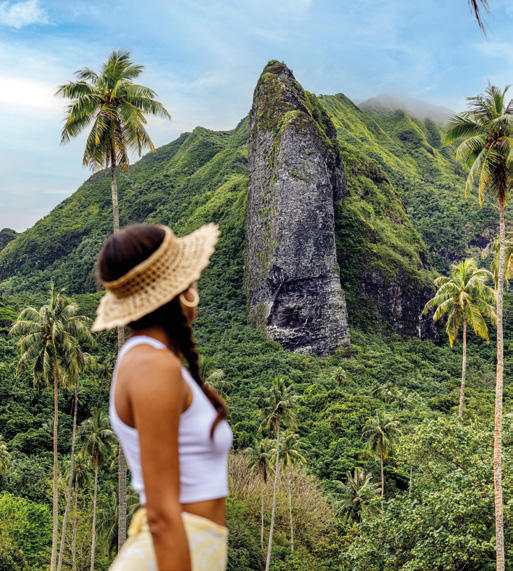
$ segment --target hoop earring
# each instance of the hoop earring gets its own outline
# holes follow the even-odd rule
[[[185,297],[185,292],[183,292],[179,295],[179,299],[182,304],[187,307],[192,308],[196,307],[198,305],[199,301],[199,296],[198,292],[194,289],[188,289],[187,292],[191,292],[193,295],[194,300],[190,301]]]

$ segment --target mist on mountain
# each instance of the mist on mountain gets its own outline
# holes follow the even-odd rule
[[[426,101],[409,96],[395,94],[393,93],[385,93],[358,103],[357,104],[360,109],[368,109],[370,108],[395,110],[400,109],[405,111],[410,115],[422,120],[427,119],[431,119],[442,124],[445,123],[449,116],[453,115],[454,111],[448,108],[430,103]]]

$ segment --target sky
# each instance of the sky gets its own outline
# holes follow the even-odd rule
[[[147,126],[156,148],[201,125],[210,129],[232,129],[249,111],[255,84],[266,62],[275,59],[286,62],[304,88],[317,94],[343,93],[356,102],[386,93],[413,97],[460,112],[465,109],[465,98],[483,92],[489,82],[502,87],[513,81],[513,0],[490,0],[491,16],[486,17],[487,37],[481,32],[465,0],[247,0],[72,0],[0,0],[0,229],[7,227],[23,232],[78,188],[92,174],[82,163],[85,135],[61,147],[60,137],[66,102],[54,95],[59,86],[73,80],[75,71],[88,67],[97,71],[113,50],[128,50],[134,62],[146,66],[138,81],[157,92],[158,99],[171,114],[172,120],[150,119]]]

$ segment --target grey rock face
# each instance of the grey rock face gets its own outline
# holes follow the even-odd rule
[[[397,334],[440,342],[440,337],[438,327],[433,321],[433,310],[425,316],[421,314],[425,304],[434,296],[434,289],[427,287],[416,287],[402,274],[397,275],[393,280],[386,280],[378,271],[366,274],[360,282],[358,293],[362,296],[372,299],[377,315],[381,315],[392,327]]]
[[[305,93],[286,66],[272,61],[265,69],[257,85],[250,117],[249,168],[246,262],[246,288],[250,320],[286,349],[302,353],[331,354],[337,346],[349,343],[345,298],[340,285],[335,244],[334,202],[342,198],[345,188],[345,180],[333,124],[314,96]]]

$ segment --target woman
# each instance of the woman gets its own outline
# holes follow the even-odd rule
[[[233,435],[226,421],[227,411],[223,400],[213,391],[203,385],[199,373],[198,359],[190,328],[199,298],[195,283],[208,263],[218,236],[218,228],[213,224],[202,227],[184,238],[177,238],[168,227],[138,224],[127,227],[110,237],[99,254],[97,275],[107,290],[98,309],[93,331],[128,325],[133,333],[119,352],[111,386],[110,407],[111,424],[119,439],[132,473],[132,486],[139,494],[143,508],[134,516],[128,533],[130,537],[111,567],[112,571],[222,571],[226,568],[227,531],[224,526],[225,502],[228,491],[227,458]],[[187,361],[189,372],[182,366],[181,357]]]

